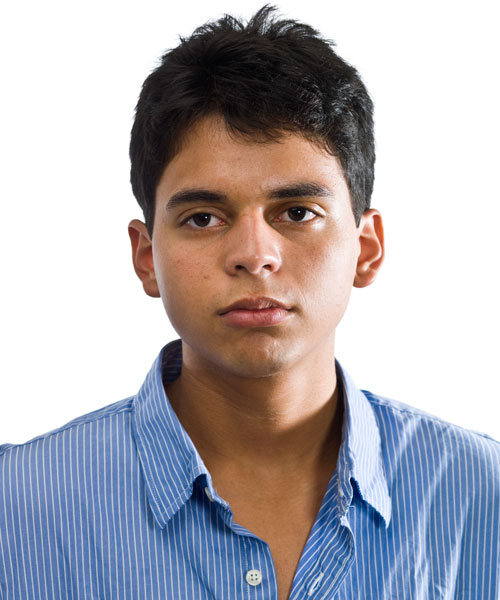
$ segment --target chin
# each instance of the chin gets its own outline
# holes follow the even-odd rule
[[[258,335],[255,339],[242,341],[232,345],[228,350],[222,349],[215,361],[224,371],[229,372],[236,376],[244,378],[260,378],[269,377],[292,367],[299,357],[295,344],[286,343],[285,340],[270,339],[264,336],[260,339]]]
[[[184,341],[188,344],[196,357],[204,362],[211,363],[213,368],[221,371],[221,376],[226,373],[236,377],[247,378],[261,378],[268,377],[289,369],[300,358],[296,340],[293,344],[287,339],[273,336],[266,332],[258,332],[254,330],[251,335],[247,333],[238,340],[216,339],[212,338],[206,346],[200,344],[200,337],[192,343],[184,336]]]
[[[221,365],[225,372],[230,372],[233,376],[245,379],[259,379],[270,377],[284,371],[288,366],[285,361],[281,360],[282,361],[277,360],[273,362],[265,362],[255,360],[251,361],[246,361],[244,364],[238,363],[226,361]]]

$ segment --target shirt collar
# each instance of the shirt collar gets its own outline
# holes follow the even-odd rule
[[[217,497],[210,475],[202,459],[171,406],[164,389],[164,385],[176,379],[181,372],[182,360],[182,340],[175,340],[164,347],[156,359],[132,404],[132,427],[144,476],[148,500],[156,520],[163,528],[171,518],[191,497],[195,480],[200,476],[211,497]],[[345,514],[353,496],[351,477],[355,481],[362,500],[368,503],[381,515],[387,528],[391,514],[391,506],[382,459],[380,435],[375,415],[365,395],[358,389],[336,360],[337,377],[344,390],[344,419],[338,465],[339,485],[343,491],[339,500],[339,509]]]
[[[364,393],[358,389],[349,375],[336,359],[337,382],[343,390],[344,402],[344,419],[342,431],[342,439],[337,466],[339,485],[343,493],[339,495],[339,506],[341,513],[345,514],[351,502],[354,491],[350,483],[352,477],[356,485],[356,490],[362,500],[371,505],[374,510],[382,517],[385,527],[388,527],[391,519],[392,505],[389,494],[382,453],[381,435],[373,408]]]
[[[196,478],[204,474],[209,477],[208,471],[193,443],[173,410],[165,392],[164,385],[178,377],[181,371],[182,361],[182,351],[181,340],[177,340],[166,345],[154,362],[142,386],[132,402],[132,427],[137,446],[139,458],[143,470],[148,500],[156,520],[162,528],[191,496]]]

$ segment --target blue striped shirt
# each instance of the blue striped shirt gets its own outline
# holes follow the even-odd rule
[[[229,504],[216,493],[209,471],[168,402],[163,385],[179,376],[183,359],[180,340],[164,347],[137,395],[78,418],[64,426],[20,445],[0,445],[0,599],[113,599],[274,600],[279,596],[272,554],[267,543],[234,521]],[[335,362],[345,408],[339,459],[299,562],[290,596],[291,600],[371,599],[461,599],[498,600],[500,596],[500,444],[488,436],[460,428],[407,405],[357,389],[347,373]]]

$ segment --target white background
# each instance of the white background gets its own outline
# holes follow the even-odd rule
[[[175,337],[159,301],[147,297],[133,271],[127,231],[128,220],[142,216],[129,187],[128,140],[135,105],[142,82],[163,52],[208,19],[228,12],[248,18],[262,2],[220,0],[197,4],[151,1],[29,1],[11,2],[0,20],[2,90],[0,116],[1,186],[1,373],[0,442],[22,442],[81,415],[135,393],[161,347]],[[283,14],[309,23],[337,42],[338,53],[359,69],[376,104],[377,168],[373,203],[385,217],[387,258],[379,278],[371,288],[353,291],[350,307],[338,331],[337,357],[360,387],[408,403],[466,427],[500,438],[500,394],[498,388],[499,293],[498,289],[500,216],[499,177],[500,102],[498,69],[499,49],[495,2],[389,1],[289,1],[278,4]]]

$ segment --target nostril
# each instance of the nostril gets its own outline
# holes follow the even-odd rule
[[[232,256],[230,255],[226,257],[225,267],[228,272],[233,274],[245,271],[252,275],[262,275],[267,276],[271,273],[278,270],[280,266],[281,260],[278,253],[276,253],[276,257],[269,255],[261,255],[245,253],[238,256]]]
[[[257,272],[262,269],[271,270],[273,268],[271,264],[265,264],[260,267],[261,268],[255,269],[254,269],[238,264],[239,265],[235,265],[235,269],[238,270],[247,270],[250,272]]]

